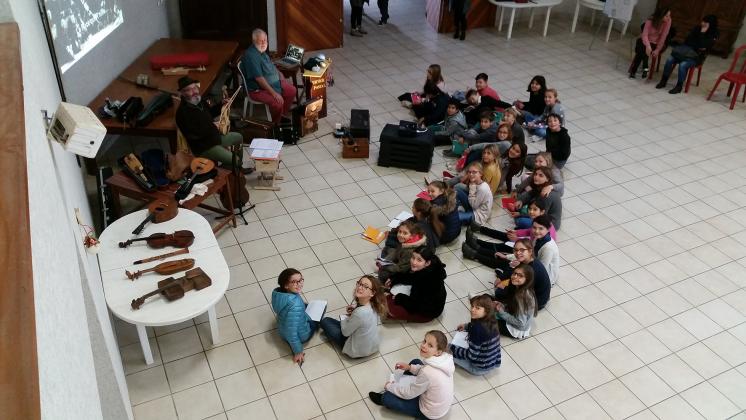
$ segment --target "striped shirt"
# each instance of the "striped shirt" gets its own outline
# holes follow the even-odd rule
[[[501,362],[501,353],[499,332],[490,333],[481,322],[470,322],[465,326],[465,330],[468,334],[467,340],[470,347],[466,348],[450,345],[454,358],[465,359],[469,360],[475,369],[484,370],[488,370],[500,366]]]

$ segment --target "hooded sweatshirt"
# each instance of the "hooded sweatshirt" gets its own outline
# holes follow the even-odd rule
[[[438,218],[443,225],[443,230],[439,237],[439,243],[444,244],[449,243],[456,239],[461,234],[461,224],[459,220],[455,193],[451,190],[450,194],[443,194],[439,196],[431,201],[431,214]]]
[[[286,340],[292,349],[293,354],[297,354],[303,352],[303,343],[309,340],[313,333],[309,325],[310,317],[305,313],[306,306],[299,294],[285,291],[278,287],[272,293],[272,309],[276,313],[279,332],[282,338]]]
[[[438,419],[443,417],[449,412],[454,395],[454,382],[453,377],[455,366],[451,355],[445,352],[439,356],[432,356],[423,360],[424,365],[411,364],[410,372],[416,376],[415,381],[404,386],[397,383],[387,383],[386,390],[403,399],[409,400],[419,396],[419,409],[428,419]]]
[[[390,277],[393,273],[404,272],[408,271],[410,268],[410,259],[413,252],[417,247],[427,244],[427,237],[423,235],[416,239],[412,238],[409,242],[401,244],[397,247],[390,250],[385,257],[388,260],[393,262],[394,264],[382,266],[378,277],[386,278]]]

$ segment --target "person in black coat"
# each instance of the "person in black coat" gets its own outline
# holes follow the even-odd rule
[[[432,125],[442,123],[445,119],[448,103],[450,98],[448,94],[444,93],[435,83],[428,80],[424,87],[422,102],[419,106],[413,106],[413,110],[420,126],[426,127]]]
[[[546,106],[544,98],[547,87],[545,77],[540,75],[536,75],[531,80],[526,91],[530,94],[528,102],[515,101],[514,105],[521,113],[528,122],[541,116]]]
[[[571,139],[566,128],[561,126],[561,120],[559,116],[555,114],[550,114],[547,119],[546,151],[551,154],[554,166],[561,169],[566,163],[571,153]]]
[[[241,134],[232,132],[222,135],[213,121],[219,114],[223,104],[211,104],[209,100],[201,99],[199,82],[185,75],[178,80],[178,84],[181,100],[175,116],[177,126],[185,138],[192,152],[195,156],[207,158],[222,163],[224,167],[231,168],[233,161],[233,154],[227,149],[231,146],[242,144],[243,138]],[[236,161],[241,166],[242,159],[240,147]]]
[[[708,51],[715,43],[719,36],[717,17],[713,15],[706,15],[699,24],[692,29],[682,45],[675,47],[672,51],[671,55],[666,61],[660,82],[656,85],[656,89],[661,89],[665,87],[672,72],[674,66],[678,64],[678,75],[677,82],[674,88],[669,91],[670,94],[677,94],[681,92],[689,70],[692,66],[701,65],[704,61]]]
[[[403,273],[395,273],[386,282],[385,287],[390,288],[397,285],[410,285],[411,289],[409,294],[401,293],[387,295],[389,314],[388,319],[405,320],[415,322],[427,322],[441,315],[444,308],[447,294],[444,282],[447,276],[445,266],[429,247],[421,246],[413,251],[410,263],[410,271]]]
[[[463,107],[462,111],[466,117],[467,125],[470,126],[476,125],[479,121],[481,116],[484,111],[494,111],[498,109],[506,109],[511,107],[512,105],[503,101],[499,101],[492,97],[488,96],[481,96],[476,89],[469,89],[465,96],[467,104]]]

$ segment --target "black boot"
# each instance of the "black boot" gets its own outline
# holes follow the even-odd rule
[[[465,29],[462,29],[462,31],[460,35],[460,38],[459,38],[461,41],[465,40]]]
[[[659,83],[655,86],[657,88],[655,89],[660,89],[665,88],[668,80],[668,76],[667,75],[663,75]]]
[[[382,393],[376,392],[369,392],[369,397],[371,401],[372,402],[377,405],[383,405],[382,400]]]
[[[668,93],[671,94],[677,94],[681,92],[683,87],[682,84],[678,83],[677,83],[674,88],[669,91]]]

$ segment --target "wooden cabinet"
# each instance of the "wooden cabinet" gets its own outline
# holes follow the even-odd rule
[[[717,16],[720,37],[711,51],[726,58],[732,51],[742,25],[746,11],[746,0],[658,0],[658,7],[670,7],[672,15],[673,25],[677,30],[676,40],[683,41],[694,26],[699,24],[703,16],[711,14]]]
[[[267,0],[213,0],[208,3],[203,0],[179,0],[183,37],[189,39],[212,40],[229,40],[239,42],[240,49],[245,49],[251,42],[251,32],[256,28],[267,30]]]
[[[342,46],[344,25],[343,18],[343,5],[342,0],[328,0],[311,2],[307,0],[284,0],[276,2],[276,14],[278,45],[278,51],[284,51],[288,43],[290,43],[304,47],[306,51],[312,51],[331,48],[338,48]]]
[[[427,0],[425,5],[426,9],[426,15],[429,25],[439,33],[453,32],[455,28],[452,17],[448,9],[449,0]],[[494,26],[496,11],[496,7],[486,0],[472,0],[470,8],[467,15],[467,31],[474,28]]]

